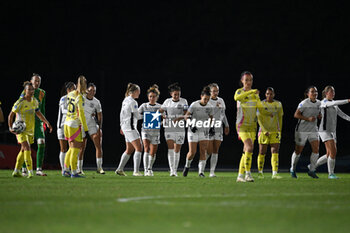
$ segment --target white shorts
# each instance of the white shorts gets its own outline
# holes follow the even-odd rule
[[[58,128],[57,131],[57,136],[59,140],[66,140],[65,137],[64,132],[64,128]]]
[[[323,131],[325,132],[319,132],[319,135],[323,143],[324,142],[331,140],[335,140],[333,141],[337,142],[336,135],[336,133],[334,132],[329,132]]]
[[[141,131],[142,140],[149,140],[151,144],[156,145],[160,144],[160,132],[158,131]]]
[[[190,128],[188,131],[188,142],[198,142],[202,141],[209,140],[209,135],[208,131],[197,131],[194,133],[193,133]]]
[[[127,142],[131,142],[130,143],[138,139],[140,139],[140,135],[138,131],[136,130],[133,130],[129,131],[123,131],[125,137],[125,141]]]
[[[303,146],[305,146],[307,140],[310,144],[313,141],[317,141],[319,140],[319,136],[318,132],[295,132],[295,141],[296,145]]]
[[[181,132],[165,132],[165,137],[166,141],[168,140],[172,140],[176,143],[175,144],[181,145],[184,144],[185,138],[185,131]]]
[[[223,128],[221,127],[219,128],[214,128],[215,132],[216,133],[212,136],[209,136],[209,140],[212,141],[212,140],[223,141]]]
[[[99,128],[99,126],[97,124],[93,123],[89,123],[88,125],[87,123],[88,129],[88,133],[90,136],[96,134],[98,132]]]

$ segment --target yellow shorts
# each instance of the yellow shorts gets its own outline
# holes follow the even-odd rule
[[[238,130],[237,131],[239,140],[241,140],[243,142],[247,140],[247,139],[251,139],[254,142],[256,138],[256,128],[245,129],[241,128]]]
[[[281,139],[281,134],[278,132],[269,133],[268,137],[265,133],[261,132],[259,132],[258,141],[259,144],[264,144],[268,145],[273,144],[279,144]]]
[[[71,126],[64,125],[64,131],[65,139],[69,141],[70,142],[75,140],[75,141],[79,142],[83,142],[83,139],[81,127],[77,128],[69,127]]]
[[[20,133],[22,134],[18,134],[16,135],[18,143],[20,144],[27,141],[29,144],[33,144],[34,142],[34,136],[30,136],[24,133]]]

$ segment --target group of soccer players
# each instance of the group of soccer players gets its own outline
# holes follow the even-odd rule
[[[153,168],[160,139],[160,127],[149,128],[143,123],[140,136],[137,127],[138,120],[144,119],[144,113],[151,113],[156,118],[161,118],[168,150],[167,156],[169,164],[170,176],[178,176],[177,172],[179,164],[181,148],[185,141],[186,129],[186,122],[193,122],[187,128],[187,139],[189,147],[182,175],[186,177],[192,162],[199,146],[199,156],[198,173],[199,177],[205,177],[204,172],[207,160],[210,156],[210,172],[209,177],[215,177],[215,171],[218,160],[218,153],[224,134],[228,135],[230,130],[227,118],[225,114],[226,106],[224,100],[218,96],[219,92],[219,87],[215,82],[203,88],[199,99],[188,105],[187,100],[181,97],[181,88],[176,82],[168,87],[170,97],[161,104],[157,102],[160,94],[159,87],[155,84],[147,90],[148,102],[144,103],[139,107],[137,101],[141,91],[138,85],[129,82],[125,95],[120,113],[120,132],[125,138],[126,149],[121,158],[115,173],[121,176],[126,176],[124,168],[132,154],[134,167],[133,176],[153,176]],[[282,126],[283,110],[281,102],[274,99],[276,93],[272,87],[267,88],[265,95],[266,99],[261,101],[258,90],[253,88],[253,76],[250,72],[246,71],[241,74],[240,80],[243,87],[236,90],[234,98],[237,103],[237,111],[236,128],[239,138],[243,144],[243,152],[239,166],[237,182],[254,182],[251,172],[252,157],[256,135],[258,130],[259,153],[257,162],[258,166],[258,178],[264,178],[263,170],[268,144],[271,148],[272,179],[278,179],[282,178],[278,174],[278,160]],[[80,76],[76,84],[72,82],[65,83],[59,105],[59,114],[57,124],[57,134],[60,145],[59,159],[62,169],[62,176],[76,178],[83,177],[83,158],[86,145],[86,134],[89,134],[95,146],[96,156],[97,172],[101,174],[105,173],[102,167],[102,108],[99,100],[95,98],[96,87],[93,83],[87,84],[85,76]],[[290,173],[293,178],[297,178],[295,168],[306,142],[310,142],[312,149],[308,175],[314,178],[318,178],[315,172],[318,166],[327,163],[330,179],[336,179],[334,172],[336,152],[336,120],[338,115],[350,122],[350,118],[339,109],[338,105],[349,103],[350,100],[334,101],[335,91],[332,86],[328,86],[324,89],[322,102],[317,99],[318,93],[316,87],[312,86],[307,89],[305,99],[299,104],[294,116],[298,121],[295,131],[295,150],[292,156]],[[43,129],[44,123],[52,132],[52,127],[43,114],[45,110],[45,92],[40,88],[41,78],[38,74],[34,74],[30,82],[24,82],[24,90],[13,107],[8,119],[9,128],[16,136],[21,149],[18,155],[14,171],[12,175],[17,178],[26,175],[33,178],[33,170],[30,146],[36,138],[38,144],[37,167],[36,175],[45,176],[42,168],[45,146],[45,135]],[[23,120],[26,124],[26,128],[22,133],[17,133],[11,128],[16,114],[16,120]],[[327,153],[319,158],[319,136],[325,144]],[[139,171],[142,158],[142,150],[144,174]],[[322,122],[318,130],[317,124],[317,118]],[[210,124],[194,124],[206,121]],[[24,163],[27,169],[20,170]]]

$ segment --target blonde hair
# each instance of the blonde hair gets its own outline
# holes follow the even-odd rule
[[[332,89],[334,89],[334,87],[329,85],[327,86],[326,86],[322,92],[322,97],[325,98],[327,93],[328,92]]]
[[[127,97],[131,94],[137,90],[140,90],[140,88],[137,84],[129,83],[128,82],[127,88],[125,93],[125,97]]]
[[[77,86],[76,90],[81,94],[85,94],[87,87],[87,82],[86,78],[82,75],[80,77],[79,75],[77,82]]]
[[[154,84],[147,90],[147,96],[149,93],[153,93],[157,95],[158,97],[160,94],[160,93],[158,85]]]

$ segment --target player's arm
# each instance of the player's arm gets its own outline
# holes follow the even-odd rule
[[[42,102],[40,108],[40,112],[45,116],[46,115],[46,111],[45,107],[46,103],[46,92],[44,91],[43,90],[44,96],[42,100]]]
[[[12,126],[14,121],[14,116],[17,114],[14,112],[12,110],[8,116],[8,123],[9,131],[14,134],[16,134],[14,130],[13,132]]]
[[[258,92],[258,90],[257,89],[253,89],[249,91],[246,92],[240,89],[236,91],[234,96],[234,100],[237,101],[242,101],[248,96],[252,94],[254,94]]]
[[[102,112],[103,111],[97,113],[98,124],[101,131],[102,130],[103,116]]]
[[[36,108],[36,115],[41,121],[45,123],[50,130],[50,134],[51,133],[53,129],[51,125],[45,117],[38,108],[37,110]]]
[[[337,114],[337,115],[345,120],[350,121],[350,116],[349,116],[346,114],[341,110],[339,110],[341,109],[337,107],[337,111],[338,109]]]

